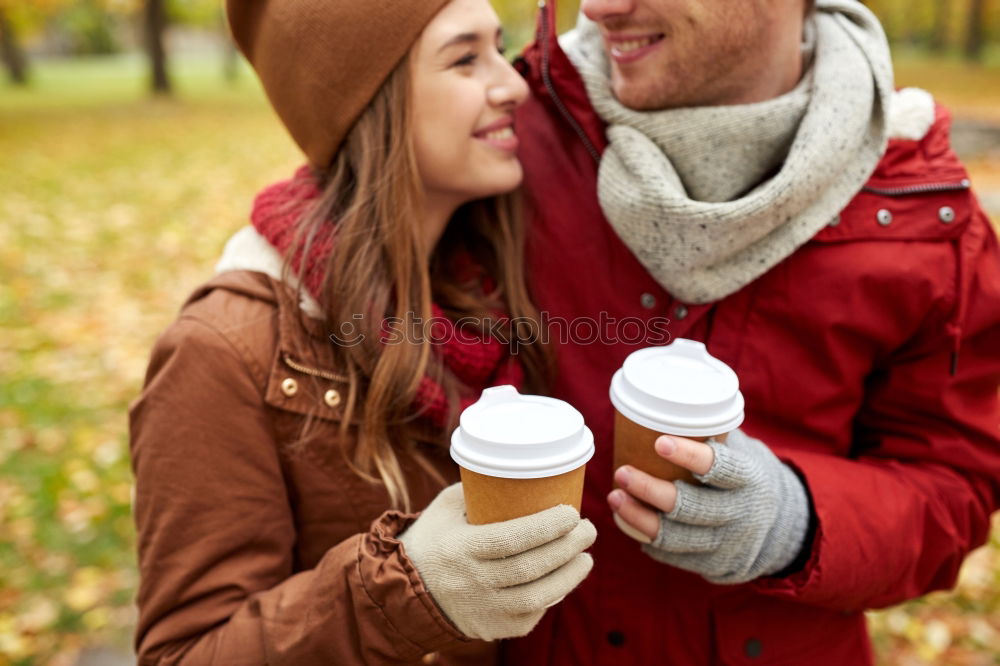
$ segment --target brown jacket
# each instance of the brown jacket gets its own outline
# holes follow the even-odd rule
[[[365,482],[346,467],[342,455],[353,443],[337,440],[338,394],[345,386],[316,372],[335,377],[328,341],[318,320],[299,315],[290,289],[262,272],[232,271],[222,273],[193,293],[174,322],[155,343],[141,396],[130,407],[130,437],[136,483],[135,514],[140,565],[139,618],[136,642],[140,665],[212,665],[327,666],[365,664],[490,664],[496,662],[494,645],[466,639],[440,611],[395,537],[415,516],[390,511],[385,489]],[[403,459],[415,507],[424,507],[441,488],[417,470],[411,459]],[[457,480],[457,471],[443,446],[428,447],[428,456],[448,481]],[[298,436],[307,414],[318,413],[320,426],[301,442]]]

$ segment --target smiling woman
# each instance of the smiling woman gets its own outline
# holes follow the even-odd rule
[[[527,85],[504,59],[503,35],[495,17],[478,11],[473,3],[452,3],[445,7],[413,48],[413,69],[415,145],[418,169],[424,185],[428,207],[440,211],[437,215],[448,218],[458,202],[513,189],[522,181],[523,173],[515,154],[518,144],[514,129],[513,111],[527,98]]]
[[[229,0],[228,11],[235,39],[256,70],[277,113],[310,161],[294,177],[259,194],[248,226],[231,238],[217,267],[218,275],[189,298],[179,318],[156,342],[143,391],[130,410],[140,569],[138,648],[141,664],[265,663],[278,665],[418,663],[430,653],[442,663],[489,664],[495,657],[494,639],[523,635],[590,572],[594,528],[571,507],[561,506],[513,521],[471,527],[465,520],[463,495],[446,445],[458,413],[490,385],[509,384],[540,390],[548,360],[540,344],[523,344],[516,355],[491,332],[515,339],[514,322],[538,318],[523,280],[521,227],[511,193],[522,181],[512,114],[528,95],[525,84],[504,58],[500,23],[486,0],[400,0],[387,10],[319,0]]]

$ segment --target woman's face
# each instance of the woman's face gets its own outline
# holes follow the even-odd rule
[[[414,142],[417,162],[429,207],[456,207],[469,201],[511,191],[521,183],[523,172],[516,156],[518,142],[514,132],[514,111],[528,96],[527,85],[502,55],[502,37],[499,19],[487,0],[452,0],[429,23],[411,51]]]

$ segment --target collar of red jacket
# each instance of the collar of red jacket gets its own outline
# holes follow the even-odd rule
[[[541,0],[534,41],[528,45],[515,64],[528,82],[533,94],[540,98],[554,100],[559,113],[574,132],[593,147],[596,160],[607,146],[606,125],[593,109],[579,74],[559,45],[557,27],[557,0]],[[951,116],[949,110],[935,104],[933,124],[920,139],[892,138],[883,157],[872,176],[869,185],[884,188],[889,180],[903,187],[933,186],[954,181],[957,175],[964,174],[965,170],[950,144]]]

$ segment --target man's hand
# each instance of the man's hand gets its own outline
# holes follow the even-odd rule
[[[618,516],[649,539],[643,550],[656,560],[700,574],[713,583],[731,584],[744,582],[780,571],[793,562],[801,550],[809,525],[809,499],[799,477],[761,442],[735,429],[724,444],[711,440],[703,443],[681,437],[662,436],[655,441],[656,451],[667,460],[692,471],[703,486],[658,479],[627,465],[615,471],[615,481],[621,487],[609,493],[608,502]]]

